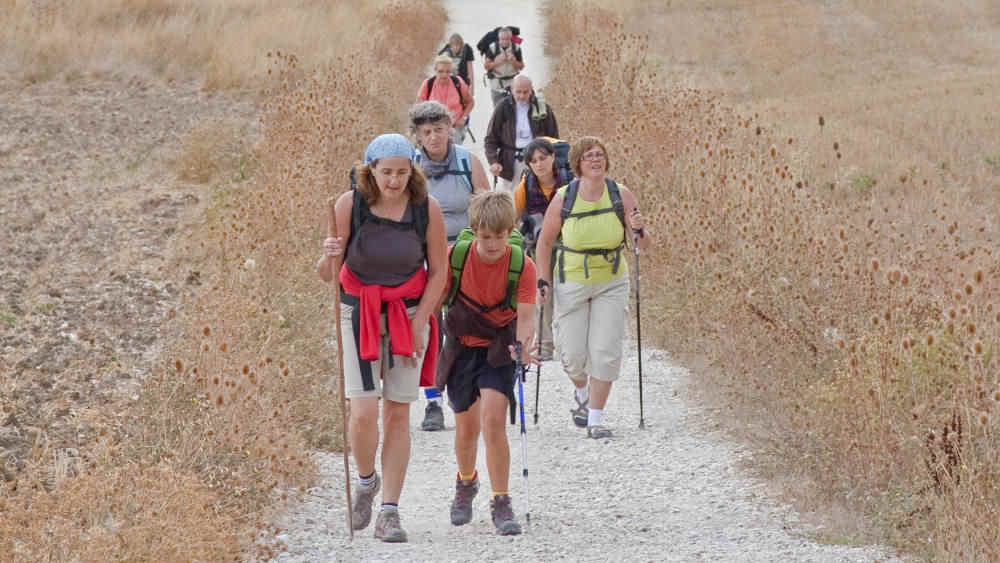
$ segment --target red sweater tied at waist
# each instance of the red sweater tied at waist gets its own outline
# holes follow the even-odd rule
[[[383,304],[386,305],[387,326],[392,354],[409,357],[414,353],[413,338],[410,321],[404,299],[416,299],[421,297],[427,284],[427,270],[421,267],[409,280],[398,286],[364,285],[345,264],[341,268],[339,279],[345,292],[358,298],[360,305],[360,332],[358,336],[360,360],[365,361],[379,360],[379,320]],[[430,334],[426,344],[426,350],[421,368],[420,387],[433,386],[438,352],[438,326],[436,317],[432,315],[429,319],[430,325]]]

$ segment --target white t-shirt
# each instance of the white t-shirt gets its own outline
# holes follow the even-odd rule
[[[519,104],[515,103],[516,113],[515,148],[523,148],[532,141],[532,135],[529,119],[529,104]]]

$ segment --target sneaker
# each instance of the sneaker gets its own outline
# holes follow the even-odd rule
[[[367,527],[371,520],[373,503],[377,493],[379,492],[381,484],[381,480],[376,472],[376,479],[375,486],[369,489],[364,489],[359,486],[355,486],[352,505],[352,522],[354,530],[361,530]]]
[[[588,423],[588,410],[589,398],[581,402],[577,399],[574,391],[573,397],[577,404],[577,408],[570,410],[574,424],[579,427],[586,427]]]
[[[455,497],[451,505],[451,521],[453,525],[462,525],[471,521],[473,509],[473,500],[479,489],[478,477],[470,481],[464,481],[459,478],[456,479],[456,488]]]
[[[386,509],[379,512],[376,522],[374,533],[374,537],[388,543],[401,543],[407,541],[407,536],[405,531],[402,527],[398,510],[394,509]]]
[[[499,535],[517,535],[521,533],[521,525],[516,521],[511,504],[511,499],[509,495],[497,495],[490,503],[491,517]]]
[[[427,403],[425,410],[425,417],[421,425],[421,429],[425,431],[439,431],[445,429],[443,410],[437,401]]]
[[[588,438],[599,439],[607,438],[611,438],[612,434],[611,430],[606,427],[602,425],[595,425],[593,426],[588,426],[587,431]]]

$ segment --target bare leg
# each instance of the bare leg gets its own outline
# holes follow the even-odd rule
[[[398,503],[404,481],[410,454],[409,413],[410,404],[386,400],[383,408],[384,444],[381,458],[383,475],[383,482],[382,503]]]
[[[480,410],[481,400],[477,400],[468,410],[460,413],[455,413],[456,432],[455,437],[455,451],[459,474],[470,475],[476,470],[476,464],[478,440],[480,433]]]
[[[378,414],[379,404],[379,397],[369,396],[371,397],[358,397],[350,399],[349,439],[357,470],[360,475],[371,475],[375,468],[375,458],[379,440]]]
[[[482,416],[487,465],[492,491],[508,491],[510,464],[510,454],[506,431],[506,418],[509,401],[505,395],[493,389],[486,388],[481,390],[481,401],[484,405]]]
[[[600,380],[590,377],[589,403],[589,407],[595,409],[603,409],[610,394],[613,382]],[[579,387],[583,387],[575,381],[573,382]]]

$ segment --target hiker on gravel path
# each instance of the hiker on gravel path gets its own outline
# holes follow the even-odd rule
[[[496,41],[490,43],[487,50],[484,54],[484,64],[490,84],[492,101],[495,108],[507,94],[507,88],[511,87],[512,81],[524,68],[523,56],[520,46],[514,42],[512,29],[507,26],[498,30]]]
[[[422,83],[417,95],[417,102],[431,100],[438,101],[447,107],[451,116],[450,125],[451,140],[457,144],[461,144],[464,140],[468,120],[475,103],[467,83],[460,77],[452,74],[453,68],[452,59],[447,55],[443,54],[436,57],[434,63],[434,69],[435,75],[429,78]]]
[[[437,200],[442,209],[448,243],[453,243],[469,222],[467,211],[472,196],[489,190],[489,183],[482,162],[461,145],[455,144],[449,136],[451,118],[444,104],[434,101],[416,103],[409,111],[409,128],[418,145],[416,160],[427,179],[429,193]],[[425,392],[427,403],[421,429],[427,431],[444,430],[444,416],[440,401],[441,393],[436,387],[426,387]]]
[[[335,206],[337,236],[324,240],[325,253],[318,265],[321,279],[329,281],[338,273],[342,294],[343,373],[346,398],[350,400],[349,441],[360,480],[353,499],[353,528],[362,530],[370,523],[375,495],[382,488],[382,503],[375,527],[374,536],[386,542],[406,542],[406,534],[400,523],[398,504],[410,455],[409,406],[417,399],[420,382],[432,383],[436,366],[438,338],[435,311],[448,274],[445,226],[439,203],[427,193],[425,177],[412,160],[415,151],[407,138],[396,133],[377,136],[364,151],[364,165],[357,169],[357,186],[338,197]],[[376,473],[375,460],[379,442],[379,399],[384,437],[381,456],[382,478]]]
[[[515,230],[516,214],[510,194],[495,191],[476,196],[469,207],[470,229],[465,231],[450,251],[451,274],[444,303],[448,306],[445,322],[449,336],[442,351],[435,384],[446,391],[456,419],[455,451],[458,467],[455,496],[451,508],[452,525],[464,525],[472,520],[473,500],[480,488],[476,462],[479,436],[484,435],[486,463],[492,490],[491,517],[499,535],[521,534],[521,527],[514,515],[509,490],[510,454],[506,431],[507,406],[514,404],[515,366],[513,342],[530,343],[534,335],[535,265],[520,246],[520,235]],[[455,257],[459,252],[465,258],[457,272]],[[529,350],[528,362],[537,362]],[[516,245],[510,244],[513,233]]]
[[[538,233],[542,226],[542,221],[557,188],[566,185],[573,177],[568,165],[568,142],[555,139],[541,137],[533,140],[522,151],[526,168],[520,182],[514,192],[515,207],[520,218],[521,231],[530,247],[537,246]],[[539,305],[542,309],[541,317],[543,321],[538,329],[540,359],[544,361],[552,360],[554,348],[552,333],[552,302],[548,301]],[[552,141],[559,143],[561,147],[562,162],[557,162],[556,148]]]
[[[513,82],[512,94],[504,99],[494,110],[484,140],[484,150],[493,176],[499,176],[502,180],[502,189],[511,193],[520,180],[524,165],[522,151],[534,138],[542,136],[558,137],[558,125],[552,108],[536,96],[532,86],[531,79],[524,75],[519,75]]]
[[[465,43],[461,35],[456,32],[450,36],[448,43],[437,53],[440,55],[447,55],[453,60],[453,65],[452,72],[463,79],[469,88],[470,95],[475,96],[475,88],[473,62],[475,59],[474,52],[471,45]]]
[[[636,235],[640,249],[648,248],[650,239],[644,228],[644,221],[632,191],[605,177],[611,165],[606,147],[598,137],[583,137],[574,144],[570,153],[570,164],[577,178],[558,190],[545,215],[537,249],[540,301],[548,301],[551,287],[554,301],[554,330],[557,349],[564,369],[576,388],[574,396],[576,407],[571,410],[574,424],[586,428],[590,438],[609,438],[612,432],[603,423],[603,411],[614,381],[619,377],[626,329],[629,280],[626,249]],[[553,274],[553,247],[556,251]]]

